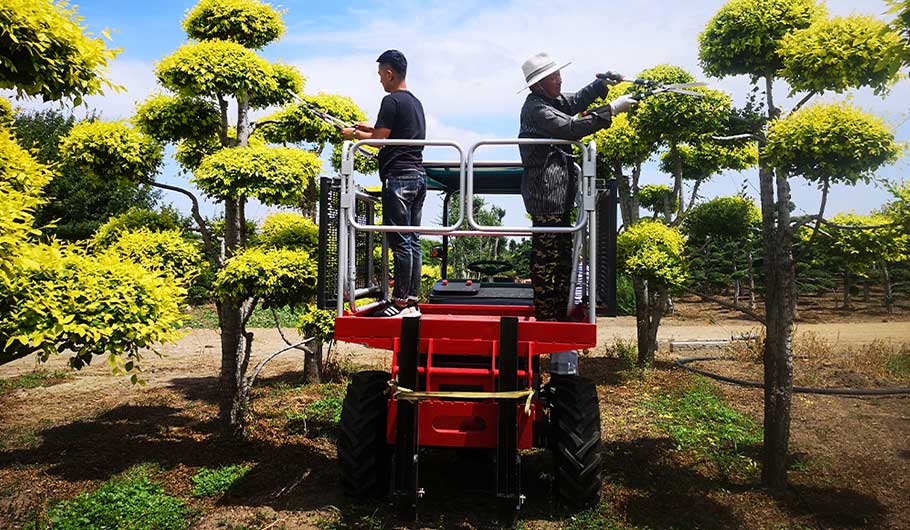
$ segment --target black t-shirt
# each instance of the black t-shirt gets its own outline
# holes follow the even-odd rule
[[[374,127],[390,129],[389,139],[426,139],[425,118],[422,105],[418,99],[408,91],[402,90],[388,94],[383,98],[376,122]],[[383,146],[379,152],[378,158],[380,177],[383,181],[390,174],[422,169],[422,146]]]

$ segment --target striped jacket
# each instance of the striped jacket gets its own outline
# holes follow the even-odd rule
[[[531,145],[520,145],[520,152],[524,171],[521,190],[526,209],[530,215],[560,215],[572,210],[577,190],[577,178],[571,146]],[[569,140],[578,140],[610,125],[610,119],[595,116],[575,117],[598,98],[607,96],[608,88],[599,80],[588,85],[575,94],[562,94],[554,100],[532,93],[528,95],[521,112],[519,138],[555,138]]]

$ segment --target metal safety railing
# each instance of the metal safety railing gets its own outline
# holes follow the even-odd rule
[[[385,235],[390,232],[453,236],[529,236],[535,234],[575,234],[572,250],[572,266],[567,306],[567,313],[575,308],[575,293],[579,279],[579,258],[587,242],[587,269],[589,312],[589,323],[595,322],[597,260],[596,207],[598,189],[596,178],[596,147],[593,141],[586,145],[581,142],[557,139],[540,139],[523,138],[484,140],[474,143],[466,153],[459,143],[448,141],[406,140],[363,140],[355,142],[347,141],[342,146],[338,248],[337,315],[343,316],[345,295],[353,310],[356,301],[354,249],[356,231],[383,232],[382,257],[384,275],[387,271],[388,245]],[[510,227],[482,225],[475,219],[473,209],[475,153],[479,147],[492,145],[574,145],[579,147],[582,155],[582,167],[576,166],[578,175],[576,203],[578,214],[576,223],[569,227]],[[459,184],[458,194],[459,200],[458,217],[453,224],[434,227],[361,224],[357,221],[354,206],[359,194],[354,181],[354,158],[359,148],[364,145],[375,146],[429,146],[454,148],[458,152]],[[386,281],[381,283],[383,295],[388,296]],[[466,222],[469,226],[469,230],[460,230]]]

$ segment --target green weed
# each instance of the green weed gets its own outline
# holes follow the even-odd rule
[[[8,379],[0,379],[0,394],[20,389],[28,389],[51,386],[73,378],[71,373],[64,371],[48,371],[39,370],[28,373]]]
[[[642,405],[656,414],[654,422],[658,428],[670,435],[678,449],[694,452],[716,463],[724,470],[754,471],[758,464],[744,452],[762,442],[762,429],[751,419],[726,404],[711,384],[701,377],[686,387],[673,389],[668,393],[646,399]]]
[[[897,378],[906,380],[910,378],[910,352],[897,353],[889,357],[886,363],[887,370]]]
[[[231,465],[213,469],[209,469],[204,467],[197,472],[192,479],[194,484],[193,495],[197,497],[204,497],[220,495],[229,490],[232,486],[249,472],[250,467],[243,465]]]
[[[71,500],[61,502],[48,509],[48,527],[57,530],[92,530],[100,528],[129,528],[133,530],[183,530],[187,528],[189,511],[182,500],[166,494],[161,486],[150,479],[148,466],[139,466],[128,471],[121,476],[110,480],[93,492],[82,494]]]
[[[635,530],[635,527],[626,524],[616,519],[612,511],[612,507],[606,503],[602,503],[596,507],[579,513],[571,517],[564,526],[565,530]]]
[[[377,513],[378,510],[368,513],[368,507],[350,507],[343,510],[338,510],[331,515],[317,519],[316,526],[321,530],[385,530],[385,522]]]

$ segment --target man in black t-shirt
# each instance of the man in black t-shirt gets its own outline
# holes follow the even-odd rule
[[[388,50],[377,58],[380,83],[388,94],[383,98],[375,125],[360,123],[342,130],[343,138],[352,140],[377,139],[425,139],[425,118],[422,104],[406,87],[407,60],[398,50]],[[380,149],[378,157],[382,186],[383,225],[419,226],[426,192],[426,177],[422,164],[423,146],[385,146]],[[389,243],[393,253],[394,273],[394,286],[391,300],[371,315],[375,316],[395,316],[420,315],[417,306],[421,278],[422,252],[418,233],[388,233]]]

